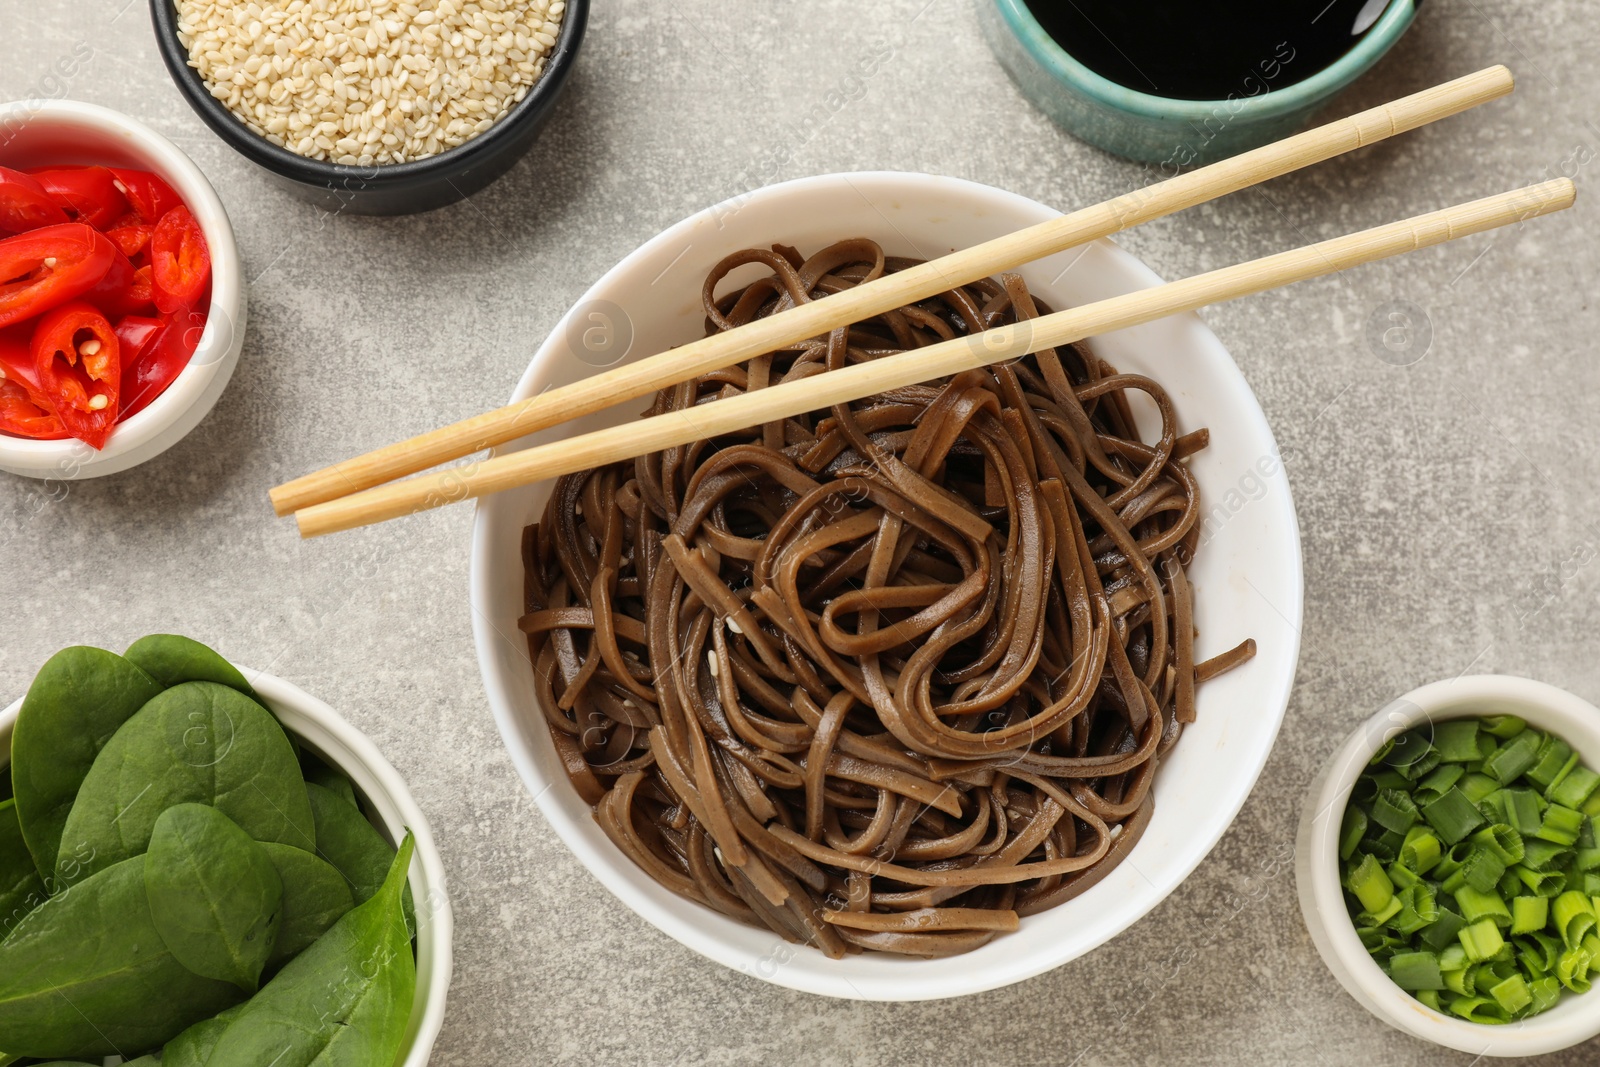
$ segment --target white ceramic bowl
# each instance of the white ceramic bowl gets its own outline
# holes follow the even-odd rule
[[[1318,951],[1337,980],[1353,998],[1384,1022],[1414,1037],[1477,1056],[1533,1056],[1561,1050],[1600,1034],[1600,994],[1566,995],[1549,1011],[1508,1025],[1478,1025],[1431,1009],[1394,984],[1362,946],[1347,911],[1340,885],[1337,841],[1343,814],[1356,779],[1385,741],[1413,727],[1453,718],[1511,714],[1564,739],[1590,767],[1600,767],[1600,709],[1577,696],[1547,684],[1513,676],[1478,675],[1437,682],[1411,691],[1377,712],[1347,738],[1313,782],[1304,802],[1296,844],[1296,883],[1301,910]]]
[[[1079,956],[1124,930],[1172,891],[1217,842],[1252,788],[1279,728],[1297,661],[1302,600],[1301,560],[1295,514],[1276,445],[1257,402],[1229,355],[1196,315],[1181,315],[1095,339],[1094,348],[1121,369],[1151,374],[1171,392],[1183,430],[1211,426],[1213,444],[1192,461],[1213,526],[1194,568],[1200,656],[1213,655],[1249,636],[1259,643],[1256,660],[1201,687],[1197,718],[1155,778],[1155,816],[1126,863],[1072,903],[1022,921],[1022,929],[963,956],[929,961],[863,953],[836,962],[677,897],[639,869],[608,841],[562,770],[536,702],[525,639],[515,624],[523,612],[522,529],[541,514],[549,486],[510,490],[479,502],[474,535],[471,578],[476,644],[490,703],[516,765],[551,825],[603,885],[652,924],[689,947],[728,966],[787,987],[824,995],[873,1000],[918,1000],[969,994],[1025,979]],[[694,339],[703,332],[700,286],[711,265],[732,250],[784,241],[809,252],[845,236],[865,235],[880,241],[890,254],[929,257],[995,237],[1058,214],[1040,203],[968,181],[917,174],[873,172],[802,179],[759,190],[696,215],[643,245],[598,281],[541,346],[514,393],[519,398],[587,376],[598,362],[583,345],[604,335],[631,336],[634,358]],[[1157,275],[1107,241],[1031,263],[1021,271],[1033,290],[1058,308],[1158,284]],[[648,402],[641,399],[509,446],[518,447],[632,419]]]
[[[379,830],[396,845],[408,829],[414,834],[415,850],[409,874],[417,919],[417,986],[406,1039],[394,1067],[426,1067],[442,1024],[453,967],[453,917],[445,885],[443,863],[429,825],[402,778],[371,741],[321,701],[282,679],[240,666],[241,671],[283,725],[304,747],[349,777]],[[21,702],[20,698],[0,713],[0,768],[9,763],[11,738]]]
[[[190,209],[206,236],[212,263],[212,295],[207,324],[189,364],[160,396],[115,429],[102,451],[75,440],[35,441],[0,433],[0,470],[29,477],[66,480],[97,477],[125,470],[161,454],[190,432],[212,409],[232,376],[244,339],[246,296],[235,238],[221,200],[197,166],[169,140],[147,126],[108,108],[74,101],[26,100],[0,104],[0,166],[22,169],[65,163],[97,163],[149,170],[165,178]]]

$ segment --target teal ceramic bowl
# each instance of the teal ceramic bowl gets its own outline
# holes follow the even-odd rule
[[[1096,74],[1062,49],[1046,32],[1022,0],[980,0],[981,29],[993,52],[1025,95],[1060,126],[1086,142],[1133,160],[1158,166],[1169,175],[1189,165],[1221,159],[1297,132],[1312,114],[1373,65],[1397,41],[1413,21],[1420,0],[1394,0],[1355,47],[1331,65],[1301,82],[1268,92],[1261,78],[1225,99],[1206,101],[1167,98],[1133,90]]]

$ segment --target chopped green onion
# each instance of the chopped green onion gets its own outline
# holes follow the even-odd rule
[[[1524,839],[1525,850],[1521,865],[1537,871],[1548,871],[1566,867],[1571,864],[1574,854],[1572,850],[1550,841],[1541,839]]]
[[[1434,834],[1421,827],[1413,827],[1407,834],[1399,854],[1398,862],[1410,870],[1419,874],[1426,874],[1437,865],[1442,855],[1440,842]]]
[[[1408,991],[1427,990],[1441,990],[1446,988],[1440,969],[1438,958],[1433,952],[1420,951],[1416,952],[1396,953],[1389,962],[1389,975],[1396,985]]]
[[[1409,937],[1434,923],[1440,917],[1435,892],[1427,883],[1420,881],[1401,890],[1395,895],[1401,906],[1398,913],[1389,920],[1389,926],[1399,934]]]
[[[1433,879],[1441,882],[1458,871],[1464,864],[1474,847],[1470,841],[1462,841],[1452,846],[1435,866],[1430,873]]]
[[[1409,794],[1400,790],[1386,789],[1380,791],[1372,806],[1371,819],[1392,832],[1405,833],[1417,821],[1418,811]]]
[[[1410,730],[1381,747],[1355,782],[1338,828],[1338,848],[1346,903],[1358,938],[1375,962],[1422,1005],[1483,1024],[1525,1019],[1555,1005],[1569,991],[1587,990],[1600,959],[1600,776],[1583,763],[1565,741],[1509,716],[1432,723],[1431,734]]]
[[[1516,716],[1511,715],[1488,716],[1479,721],[1483,730],[1488,734],[1504,740],[1513,737],[1526,729],[1525,721]]]
[[[1442,722],[1435,725],[1433,733],[1433,746],[1445,762],[1459,763],[1471,762],[1482,758],[1478,751],[1479,722],[1474,719],[1460,719]]]
[[[1559,871],[1534,871],[1523,865],[1519,865],[1511,870],[1534,895],[1552,899],[1564,891],[1566,883],[1565,875]]]
[[[1384,926],[1401,911],[1402,905],[1398,896],[1391,896],[1387,904],[1376,912],[1360,912],[1357,917],[1357,921],[1362,925],[1377,926]]]
[[[1457,783],[1465,773],[1465,768],[1458,764],[1445,763],[1435,769],[1418,782],[1417,793],[1430,792],[1436,795],[1441,794]]]
[[[1504,824],[1508,822],[1508,818],[1504,805],[1504,790],[1500,789],[1491,793],[1475,804],[1479,812],[1490,824]]]
[[[1349,860],[1365,835],[1368,825],[1368,818],[1359,806],[1351,804],[1347,807],[1342,820],[1338,852],[1341,860]]]
[[[1532,997],[1527,983],[1521,975],[1514,974],[1503,979],[1489,989],[1489,994],[1507,1013],[1514,1014],[1532,1003]]]
[[[1453,845],[1464,838],[1484,822],[1483,818],[1460,788],[1456,787],[1446,792],[1437,800],[1422,808],[1422,815],[1437,832],[1442,841]]]
[[[1510,931],[1513,935],[1539,932],[1547,925],[1549,916],[1549,899],[1537,896],[1517,896],[1511,902],[1512,923]]]
[[[1397,736],[1383,759],[1383,763],[1392,768],[1409,767],[1417,763],[1433,750],[1430,741],[1418,730],[1414,729]]]
[[[1542,789],[1548,789],[1568,768],[1567,761],[1573,754],[1571,747],[1561,740],[1551,735],[1546,735],[1540,746],[1534,765],[1527,770],[1526,777]]]
[[[1596,926],[1596,913],[1591,899],[1581,892],[1568,890],[1556,898],[1552,905],[1552,918],[1557,931],[1568,948],[1578,948],[1584,937]]]
[[[1462,885],[1454,894],[1459,910],[1469,925],[1485,919],[1492,921],[1498,925],[1507,927],[1511,925],[1512,917],[1503,900],[1497,893],[1479,891],[1469,885]]]
[[[1419,760],[1409,766],[1396,768],[1414,784],[1424,778],[1442,764],[1438,751],[1431,749]]]
[[[1503,745],[1484,761],[1484,771],[1503,785],[1508,785],[1527,772],[1537,760],[1545,736],[1536,731],[1527,729]]]
[[[1489,893],[1497,889],[1500,880],[1506,871],[1506,865],[1494,852],[1476,844],[1460,869],[1443,882],[1442,887],[1448,893],[1458,893],[1461,888],[1468,886],[1483,893]]]
[[[1509,1016],[1497,1002],[1483,997],[1459,997],[1447,1005],[1450,1012],[1470,1022],[1482,1024],[1502,1024],[1509,1021]]]
[[[1570,948],[1559,956],[1555,969],[1555,975],[1565,987],[1577,993],[1586,993],[1591,985],[1587,977],[1592,961],[1590,954],[1581,948]]]
[[[1474,772],[1466,774],[1455,786],[1475,805],[1502,787],[1496,780],[1481,773]]]
[[[1459,932],[1458,939],[1470,959],[1474,961],[1486,960],[1498,953],[1505,944],[1498,927],[1492,919],[1483,919],[1468,926]]]
[[[1543,823],[1538,796],[1533,790],[1517,788],[1504,790],[1504,806],[1507,820],[1521,835],[1533,835]]]
[[[1437,952],[1445,952],[1449,946],[1457,946],[1457,934],[1466,924],[1465,920],[1457,913],[1439,904],[1438,909],[1438,916],[1435,921],[1421,932],[1420,938],[1423,944]]]
[[[1535,835],[1539,839],[1563,846],[1575,845],[1585,817],[1578,811],[1552,803],[1545,811],[1543,821],[1540,828]]]
[[[1509,866],[1521,861],[1524,854],[1523,837],[1512,827],[1503,823],[1491,825],[1471,835],[1471,841],[1485,847],[1496,855],[1504,865]]]
[[[1558,978],[1552,976],[1537,978],[1530,983],[1529,988],[1532,999],[1532,1003],[1526,1014],[1530,1015],[1540,1013],[1554,1006],[1560,998],[1562,986]]]
[[[1372,780],[1377,785],[1378,789],[1405,789],[1410,788],[1411,784],[1410,780],[1396,770],[1390,769],[1383,769],[1372,773]]]

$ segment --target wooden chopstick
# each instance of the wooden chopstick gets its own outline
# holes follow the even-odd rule
[[[283,515],[392,480],[618,403],[873,316],[1221,196],[1458,113],[1511,92],[1515,82],[1507,67],[1494,66],[1274,143],[830,296],[595,375],[580,381],[341,462],[283,484],[269,493],[276,513]]]
[[[467,470],[450,470],[390,484],[300,510],[295,514],[302,536],[311,537],[352,528],[689,443],[1025,355],[1032,352],[1420,249],[1571,207],[1576,193],[1572,180],[1560,178],[1143,290],[732,397],[489,459]]]

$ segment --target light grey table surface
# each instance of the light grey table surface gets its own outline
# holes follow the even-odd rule
[[[1566,172],[1579,177],[1580,207],[1566,215],[1208,311],[1206,317],[1245,372],[1285,448],[1304,541],[1307,595],[1300,673],[1275,751],[1232,830],[1180,889],[1124,935],[1076,962],[1011,988],[948,1003],[889,1005],[836,1002],[780,989],[725,970],[667,939],[610,897],[555,838],[520,783],[493,726],[475,664],[466,594],[470,508],[459,507],[368,531],[303,544],[267,507],[268,487],[331,461],[503,402],[542,335],[595,277],[666,225],[739,191],[780,178],[851,169],[923,170],[976,179],[1067,209],[1130,189],[1141,172],[1058,131],[1021,98],[978,38],[973,0],[864,4],[598,0],[572,86],[541,142],[508,176],[468,202],[414,218],[328,217],[282,193],[201,125],[168,81],[140,0],[0,0],[0,99],[37,95],[58,58],[92,48],[63,91],[149,122],[197,160],[231,212],[251,287],[247,340],[235,378],[215,411],[187,440],[146,466],[47,499],[36,483],[0,475],[0,692],[12,699],[52,651],[75,642],[119,648],[146,631],[183,631],[319,694],[369,735],[409,781],[443,847],[457,919],[456,976],[434,1064],[601,1063],[1470,1063],[1390,1030],[1348,999],[1319,961],[1299,918],[1289,866],[1269,862],[1291,845],[1301,790],[1346,730],[1397,693],[1465,670],[1529,675],[1600,700],[1600,594],[1597,418],[1595,162],[1600,143],[1599,26],[1586,0],[1431,0],[1401,45],[1333,108],[1341,114],[1497,61],[1514,67],[1521,83],[1514,98],[1118,239],[1170,278]],[[1419,362],[1397,367],[1367,340],[1368,319],[1397,299],[1422,309],[1432,342]],[[806,126],[863,51],[893,52],[835,115]],[[1594,1043],[1541,1061],[1577,1065],[1600,1060]]]

